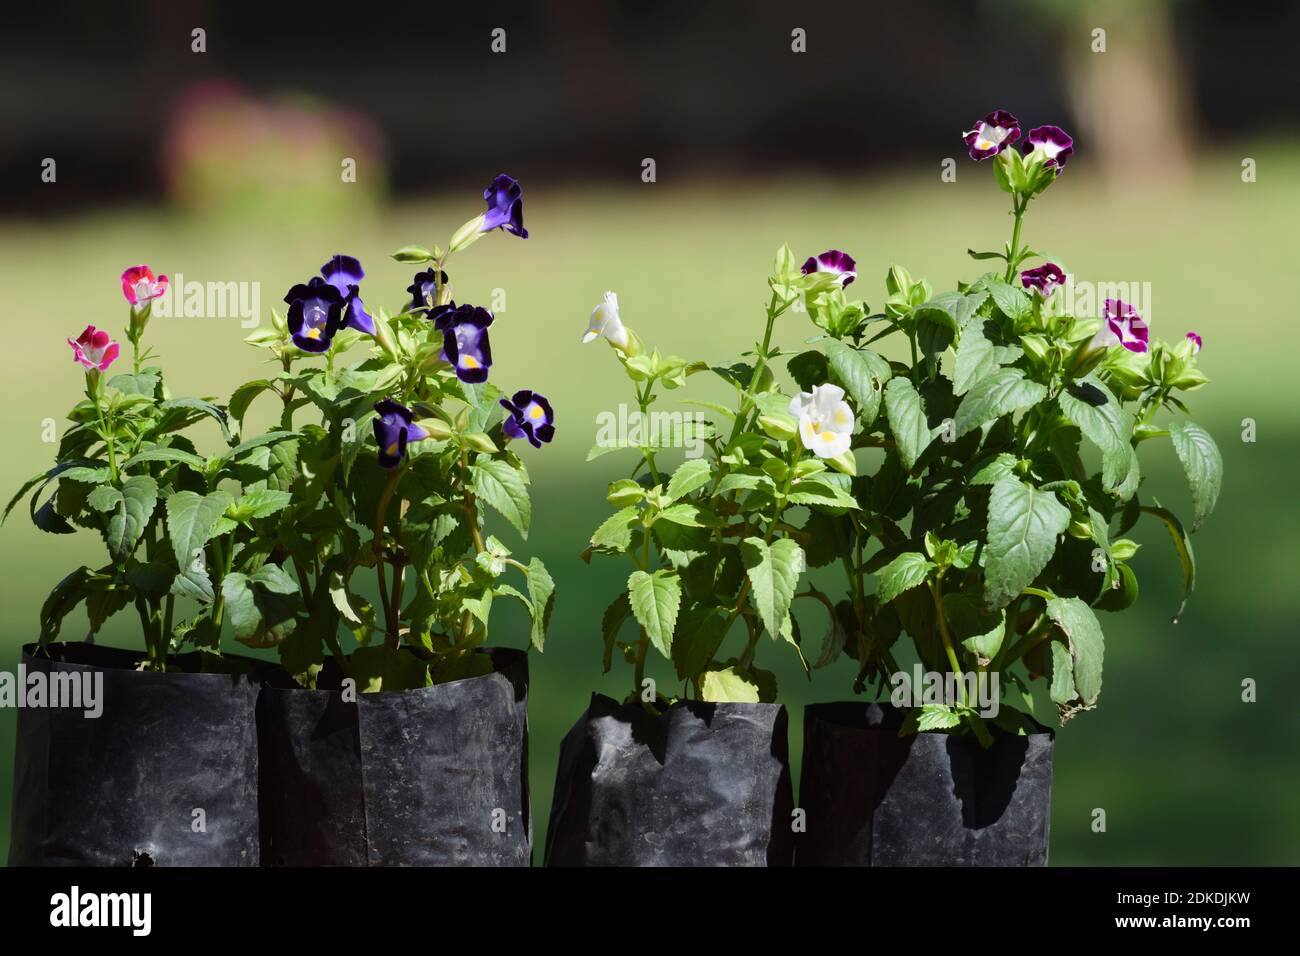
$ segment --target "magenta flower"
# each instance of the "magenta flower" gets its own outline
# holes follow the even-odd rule
[[[1193,331],[1186,332],[1186,339],[1190,341],[1193,347],[1192,354],[1197,354],[1201,351],[1203,344],[1203,339],[1199,334]]]
[[[830,273],[839,277],[841,286],[846,286],[856,280],[856,262],[851,256],[838,250],[829,250],[817,256],[808,258],[801,268],[801,273],[805,275],[820,272]]]
[[[521,390],[514,393],[511,399],[500,398],[500,404],[508,413],[502,424],[504,434],[511,439],[526,438],[536,449],[552,440],[555,433],[553,409],[547,399],[539,393],[531,390]]]
[[[1104,324],[1097,337],[1105,345],[1119,344],[1131,352],[1144,353],[1148,351],[1149,335],[1149,328],[1134,308],[1121,300],[1107,299],[1104,304],[1102,317]]]
[[[1073,139],[1059,127],[1049,125],[1038,127],[1030,131],[1021,147],[1023,152],[1027,157],[1042,156],[1046,167],[1062,169],[1073,151]]]
[[[1067,277],[1061,267],[1050,261],[1036,268],[1020,272],[1023,286],[1027,289],[1034,288],[1045,298],[1049,297],[1055,289],[1065,284]]]
[[[969,155],[976,160],[983,160],[997,155],[1004,149],[1012,145],[1019,137],[1021,131],[1019,122],[1010,112],[998,109],[990,113],[970,131],[964,134],[964,142],[969,148]]]
[[[110,340],[109,332],[96,329],[93,325],[89,325],[76,340],[68,339],[68,344],[74,349],[74,360],[90,370],[105,371],[118,357],[120,350],[119,344]]]
[[[166,292],[168,285],[168,277],[164,275],[156,277],[148,265],[140,265],[126,269],[121,276],[123,294],[133,307],[143,307]]]

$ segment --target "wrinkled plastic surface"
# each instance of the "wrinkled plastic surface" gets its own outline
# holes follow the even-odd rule
[[[360,694],[355,702],[345,702],[338,690],[340,675],[330,662],[314,690],[267,686],[262,703],[263,815],[267,823],[266,859],[275,866],[434,866],[439,865],[528,866],[531,858],[531,814],[527,788],[527,655],[517,650],[491,649],[495,673],[400,693]]]
[[[258,772],[255,716],[258,687],[246,677],[205,673],[158,673],[133,670],[142,654],[84,643],[50,644],[47,656],[37,654],[35,645],[24,646],[22,660],[29,674],[38,669],[56,680],[79,680],[82,674],[102,674],[102,715],[89,719],[80,708],[22,708],[17,715],[10,865],[167,866],[254,866],[259,863]],[[176,666],[197,672],[198,654],[175,657]]]
[[[547,866],[741,866],[790,865],[792,853],[792,788],[788,757],[788,716],[784,706],[681,701],[656,718],[638,704],[621,704],[598,693],[562,744],[546,848]]]
[[[1040,733],[1018,736],[995,730],[995,743],[987,751],[972,737],[930,733],[898,737],[903,714],[895,708],[861,703],[810,704],[805,711],[805,735],[800,794],[802,808],[807,812],[806,832],[798,837],[798,865],[863,865],[1042,866],[1047,864],[1054,732],[1044,727]]]

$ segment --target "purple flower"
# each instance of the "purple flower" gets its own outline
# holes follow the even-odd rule
[[[1186,339],[1192,343],[1192,354],[1198,354],[1201,350],[1203,346],[1203,339],[1199,334],[1193,331],[1186,332]]]
[[[407,310],[414,313],[427,311],[436,298],[439,287],[446,288],[448,280],[447,274],[443,271],[436,276],[432,268],[415,275],[412,285],[408,286],[406,290],[412,295],[412,301]]]
[[[1144,353],[1148,351],[1149,328],[1134,308],[1121,300],[1107,299],[1104,303],[1102,316],[1104,325],[1097,335],[1102,338],[1106,345],[1119,344],[1131,352]]]
[[[283,300],[289,304],[287,323],[293,342],[304,351],[316,353],[328,351],[333,337],[341,326],[344,300],[338,289],[320,277],[314,277],[306,284],[298,284],[292,287]]]
[[[817,256],[808,258],[801,268],[801,273],[806,275],[818,272],[830,273],[840,277],[840,283],[842,287],[852,283],[856,278],[856,264],[854,259],[846,253],[836,250],[829,250]]]
[[[489,369],[492,363],[488,330],[494,319],[493,314],[483,308],[465,304],[458,307],[453,303],[431,308],[427,315],[444,335],[442,358],[454,367],[458,378],[465,383],[481,383],[487,380]]]
[[[1021,130],[1019,122],[1010,112],[998,109],[990,113],[970,131],[964,134],[964,142],[969,148],[969,155],[976,160],[983,160],[997,155],[1019,138]]]
[[[522,239],[528,239],[528,232],[523,223],[523,211],[521,195],[521,187],[515,179],[503,172],[485,188],[483,196],[488,205],[481,230],[485,232],[500,227]]]
[[[337,289],[343,298],[344,308],[342,325],[372,335],[376,332],[372,316],[367,312],[359,295],[359,285],[364,276],[364,271],[356,258],[339,254],[335,256],[320,269],[325,281]]]
[[[1041,155],[1044,159],[1044,167],[1062,169],[1073,151],[1073,139],[1059,127],[1049,125],[1035,128],[1028,133],[1025,141],[1022,145],[1022,152],[1027,156]]]
[[[539,393],[529,390],[519,390],[509,400],[502,398],[499,403],[509,413],[502,424],[504,434],[511,439],[526,438],[536,449],[552,440],[555,434],[553,409],[547,399]]]
[[[379,447],[378,462],[385,469],[394,469],[405,456],[408,443],[429,438],[427,431],[414,424],[411,410],[392,399],[385,399],[375,404],[375,410],[378,415],[373,424],[376,441]]]
[[[1049,297],[1055,289],[1065,284],[1067,277],[1061,267],[1051,262],[1047,262],[1039,267],[1021,272],[1021,279],[1023,286],[1027,289],[1037,289],[1044,299]]]

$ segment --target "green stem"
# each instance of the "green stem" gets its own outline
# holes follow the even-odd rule
[[[1004,281],[1011,283],[1014,279],[1020,253],[1019,246],[1023,217],[1029,198],[1022,199],[1019,195],[1013,195],[1013,204],[1014,226],[1008,256],[1008,266]]]
[[[948,660],[953,672],[958,678],[957,683],[960,693],[962,707],[968,705],[965,683],[961,678],[962,672],[946,621],[942,603],[942,594],[940,581],[933,580],[928,584],[934,603],[936,616],[941,638]]]

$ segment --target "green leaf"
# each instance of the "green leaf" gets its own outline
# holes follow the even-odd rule
[[[612,657],[618,634],[623,624],[631,613],[628,593],[621,593],[607,608],[602,616],[602,636],[604,644],[603,663],[602,673],[608,673],[612,665]]]
[[[922,707],[917,718],[917,730],[921,732],[945,730],[958,726],[961,722],[961,717],[957,712],[942,705],[930,704]]]
[[[707,527],[709,515],[696,504],[688,502],[682,502],[670,506],[659,513],[658,519],[667,521],[687,527]]]
[[[987,661],[995,657],[1000,649],[1005,636],[1005,611],[988,612],[975,594],[963,591],[945,594],[942,601],[945,616],[953,637],[962,643],[970,652]]]
[[[1169,532],[1183,572],[1184,590],[1182,600],[1172,619],[1173,623],[1177,623],[1195,586],[1196,572],[1194,554],[1190,539],[1182,524],[1174,514],[1161,506],[1157,502],[1155,506],[1142,506],[1140,511],[1151,515],[1161,521]]]
[[[246,453],[254,449],[292,439],[297,437],[296,432],[277,430],[260,435],[242,442],[227,451],[216,460],[222,466],[236,460]]]
[[[757,684],[749,679],[734,667],[729,667],[724,669],[705,671],[700,677],[699,682],[700,690],[703,700],[711,702],[744,703],[760,703],[760,690]]]
[[[872,351],[855,349],[837,340],[827,338],[825,342],[826,358],[831,370],[859,407],[859,419],[865,425],[870,425],[877,417],[886,383],[892,378],[889,364],[883,357]]]
[[[429,679],[429,665],[405,649],[394,649],[386,643],[380,643],[372,646],[359,648],[350,657],[352,675],[357,682],[357,689],[363,693],[414,691],[428,685]],[[472,658],[485,656],[476,654]]]
[[[956,359],[953,374],[953,391],[955,395],[963,395],[978,382],[995,371],[999,366],[996,352],[993,345],[984,334],[983,322],[971,322],[963,329],[956,351]]]
[[[1223,463],[1221,454],[1210,434],[1202,427],[1190,421],[1176,421],[1167,426],[1175,449],[1191,488],[1194,514],[1191,532],[1198,530],[1205,517],[1209,516],[1215,507],[1222,483]]]
[[[231,503],[230,496],[222,490],[203,496],[191,491],[180,491],[167,498],[166,507],[168,530],[179,572],[173,586],[173,593],[211,602],[214,596],[212,584],[203,562],[204,547],[213,534],[215,526]]]
[[[248,492],[233,503],[227,511],[227,516],[236,521],[246,521],[267,517],[287,507],[292,501],[292,494],[287,491],[262,488]]]
[[[155,447],[140,452],[128,459],[121,467],[121,471],[125,472],[131,470],[134,466],[145,462],[158,461],[185,464],[200,474],[204,473],[205,461],[200,456],[182,449],[169,447]]]
[[[752,600],[769,634],[774,638],[779,634],[788,614],[803,567],[803,555],[796,541],[784,538],[769,544],[759,537],[749,537],[741,543],[741,554],[751,585]]]
[[[1126,485],[1137,463],[1131,445],[1133,422],[1130,414],[1123,410],[1116,398],[1099,379],[1089,376],[1063,389],[1058,397],[1062,413],[1102,452],[1103,484],[1108,491],[1128,490],[1122,497],[1129,498],[1136,485],[1130,491]]]
[[[1000,279],[995,279],[988,283],[988,290],[999,310],[1005,315],[1013,320],[1024,317],[1030,311],[1030,301],[1028,297],[1023,291],[1012,286]]]
[[[161,371],[156,368],[143,369],[139,374],[119,374],[108,380],[107,385],[127,395],[138,395],[153,398],[161,378]]]
[[[1049,694],[1050,700],[1061,706],[1067,706],[1078,697],[1073,675],[1074,661],[1068,646],[1060,641],[1051,641],[1050,647],[1053,671]]]
[[[1101,627],[1091,608],[1079,598],[1057,598],[1046,601],[1046,612],[1066,637],[1071,661],[1072,681],[1075,697],[1064,701],[1058,700],[1058,692],[1064,692],[1064,685],[1058,688],[1056,676],[1053,676],[1052,699],[1061,706],[1062,724],[1075,714],[1094,707],[1101,691],[1104,642]],[[1059,659],[1057,652],[1053,649],[1053,663],[1055,667]]]
[[[527,578],[528,592],[534,609],[531,633],[531,643],[539,652],[543,650],[545,635],[549,625],[554,606],[554,598],[555,586],[552,577],[539,559],[534,557],[530,560]]]
[[[954,418],[955,433],[958,438],[999,417],[1036,404],[1047,396],[1046,386],[1025,379],[1022,369],[1002,368],[982,379],[969,390],[959,405]]]
[[[630,546],[634,529],[640,526],[640,512],[636,506],[628,506],[615,513],[605,520],[590,538],[590,546],[596,549],[620,553],[624,551]]]
[[[902,377],[891,378],[884,390],[884,401],[891,430],[895,439],[897,452],[906,470],[910,471],[930,443],[932,437],[927,421],[925,410],[920,396],[909,379]]]
[[[711,476],[711,470],[709,462],[703,459],[688,459],[673,473],[666,490],[666,496],[669,501],[675,501],[708,483]]]
[[[155,434],[159,434],[180,429],[204,416],[208,417],[217,422],[225,439],[229,442],[233,440],[228,424],[227,413],[212,402],[190,397],[179,397],[161,402],[158,407],[162,414],[158,422],[150,431]]]
[[[987,608],[994,610],[1005,606],[1033,581],[1046,565],[1056,548],[1057,536],[1065,531],[1070,519],[1069,509],[1060,504],[1054,494],[1032,487],[1011,475],[999,480],[991,489],[988,506],[988,513],[984,600]]]
[[[154,479],[148,476],[138,475],[127,478],[114,504],[114,512],[109,520],[106,532],[106,542],[111,556],[117,561],[123,561],[133,553],[157,505],[158,487]],[[101,486],[100,490],[108,486]]]
[[[1013,473],[1017,462],[1016,456],[1004,452],[977,464],[974,472],[966,482],[971,485],[992,485],[1002,478]]]
[[[900,594],[923,583],[936,565],[922,554],[915,552],[904,552],[876,572],[879,583],[875,594],[880,605],[887,604]]]
[[[297,625],[296,614],[301,605],[297,582],[278,565],[268,563],[252,574],[233,573],[226,575],[222,582],[222,593],[226,612],[231,622],[236,640],[249,646],[259,648],[275,646],[291,634]]]
[[[531,515],[531,506],[527,491],[527,479],[524,473],[504,460],[479,457],[473,468],[473,481],[475,494],[497,511],[526,539]]]
[[[628,578],[628,589],[632,611],[654,646],[666,658],[671,659],[671,642],[680,605],[681,591],[680,582],[675,574],[661,569],[651,574],[641,570],[635,572]]]
[[[269,380],[263,379],[248,382],[239,386],[231,396],[227,407],[229,415],[237,423],[238,429],[242,431],[243,421],[249,407],[254,399],[264,391],[274,388],[274,383]]]

